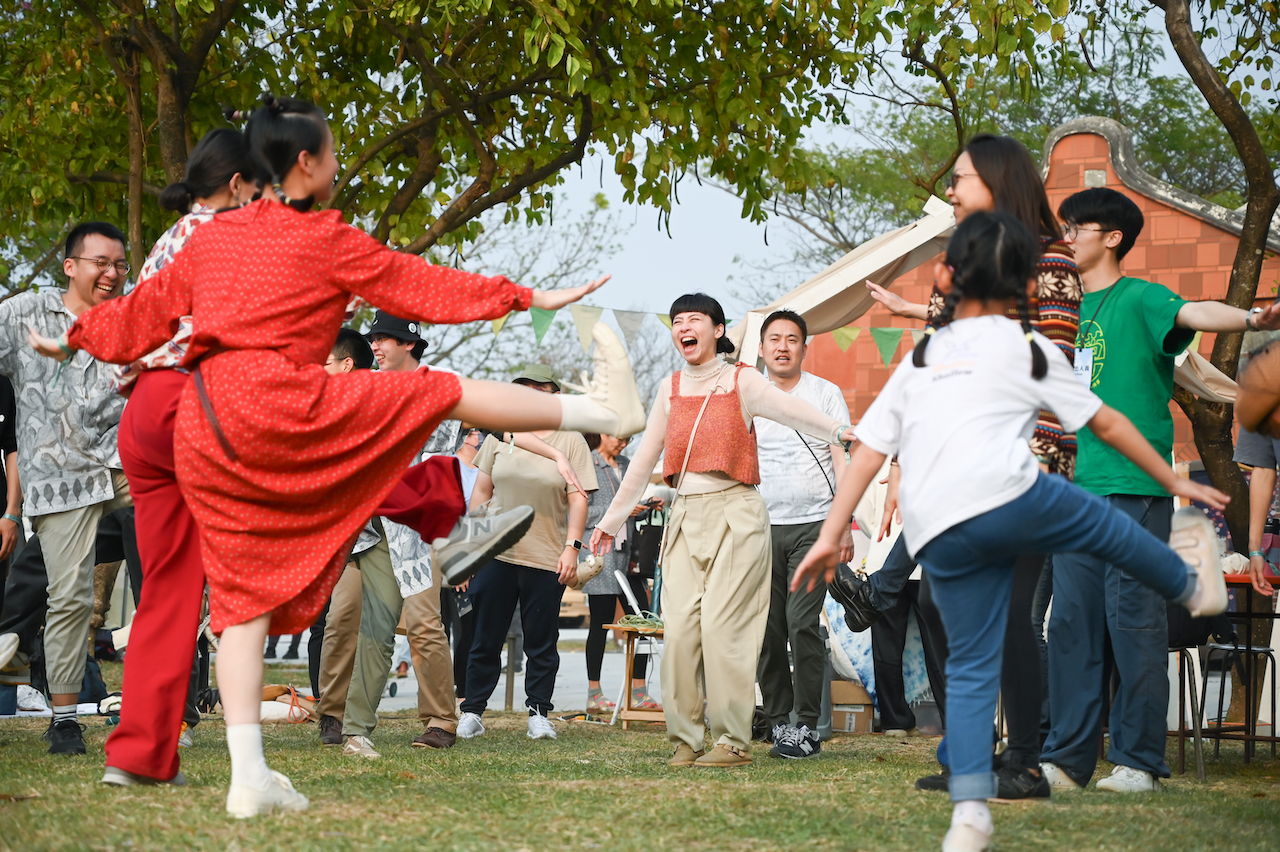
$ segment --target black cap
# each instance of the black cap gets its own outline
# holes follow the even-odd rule
[[[405,342],[419,344],[414,347],[413,354],[414,359],[420,359],[426,347],[426,342],[421,335],[421,325],[418,321],[407,320],[391,315],[379,309],[375,315],[374,323],[365,337],[371,340],[376,335],[382,335]]]

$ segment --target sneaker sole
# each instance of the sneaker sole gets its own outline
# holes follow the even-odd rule
[[[455,586],[467,581],[496,556],[510,548],[522,538],[531,526],[535,517],[534,511],[528,507],[521,507],[511,511],[518,512],[523,509],[528,513],[511,527],[497,536],[485,547],[467,554],[463,554],[446,561],[441,566],[442,575],[447,585]]]
[[[1195,536],[1198,544],[1192,553],[1197,557],[1195,563],[1191,563],[1181,551],[1175,550],[1188,565],[1194,567],[1205,595],[1199,611],[1192,612],[1193,616],[1200,617],[1216,615],[1225,611],[1227,603],[1227,591],[1217,557],[1218,541],[1216,532],[1211,521],[1198,509],[1189,506],[1178,510],[1172,517],[1170,542],[1183,533],[1189,533]]]

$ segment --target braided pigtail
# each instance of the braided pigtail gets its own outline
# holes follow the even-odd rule
[[[931,338],[938,330],[952,321],[956,309],[963,297],[959,287],[953,280],[953,285],[949,292],[945,295],[942,310],[932,323],[926,327],[924,334],[913,350],[912,365],[918,368],[925,366],[925,352]]]
[[[1025,288],[1020,288],[1016,294],[1016,302],[1021,326],[1032,351],[1032,376],[1037,380],[1043,379],[1047,372],[1047,362],[1044,353],[1034,338],[1027,293]]]

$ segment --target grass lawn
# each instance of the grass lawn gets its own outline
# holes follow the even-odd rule
[[[41,736],[43,720],[5,722],[0,734],[0,849],[380,850],[385,849],[476,850],[928,850],[937,849],[950,819],[947,797],[913,790],[914,778],[932,771],[933,740],[892,741],[875,735],[843,735],[825,745],[819,760],[775,761],[758,749],[756,765],[735,771],[666,767],[669,748],[660,726],[626,732],[594,725],[558,723],[559,741],[530,742],[521,715],[488,713],[484,719],[490,734],[443,752],[409,747],[419,723],[407,714],[384,718],[374,738],[384,758],[373,762],[343,757],[337,748],[320,748],[314,725],[275,725],[266,727],[267,760],[312,799],[309,812],[240,822],[227,818],[223,810],[229,770],[220,720],[207,720],[195,730],[196,747],[182,754],[188,788],[112,788],[99,784],[106,728],[100,718],[87,719],[88,758],[47,757]],[[1280,763],[1268,759],[1241,765],[1238,744],[1230,744],[1203,786],[1190,775],[1172,779],[1163,794],[1126,798],[1095,792],[1059,795],[1048,801],[993,806],[998,850],[1280,850]]]

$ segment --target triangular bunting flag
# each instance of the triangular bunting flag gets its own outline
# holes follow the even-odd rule
[[[671,317],[667,314],[661,314],[657,314],[659,319],[668,329],[672,329],[672,322]]]
[[[547,331],[554,320],[557,311],[531,307],[529,311],[534,330],[537,343],[540,345]]]
[[[870,331],[886,368],[890,365],[901,340],[903,329],[897,328],[871,328]]]
[[[914,329],[910,331],[912,339],[913,347],[918,345],[920,341],[925,335],[925,331],[922,329]]]
[[[592,330],[603,312],[603,308],[573,304],[570,307],[572,318],[576,328],[580,343],[585,352],[589,352],[592,341]]]
[[[860,332],[860,327],[852,326],[837,328],[831,332],[836,343],[842,352],[847,352],[850,347],[857,338]]]
[[[628,349],[632,347],[647,314],[643,312],[613,309],[613,314],[616,322],[621,330]]]
[[[509,312],[508,314],[500,318],[491,320],[494,334],[497,335],[501,330],[511,315]]]

